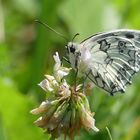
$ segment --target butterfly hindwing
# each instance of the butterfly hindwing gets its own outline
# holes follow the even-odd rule
[[[91,60],[91,62],[89,66],[89,71],[88,77],[98,86],[102,88],[108,92],[113,95],[114,93],[119,91],[124,92],[127,84],[131,84],[131,81],[134,74],[139,71],[140,67],[140,33],[139,31],[131,30],[116,30],[118,31],[114,31],[106,33],[102,33],[91,37],[85,40],[80,44],[80,48],[84,47],[90,49],[91,55],[92,55]]]

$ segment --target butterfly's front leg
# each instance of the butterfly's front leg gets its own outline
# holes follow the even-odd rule
[[[81,56],[80,52],[76,52],[75,55],[75,65],[74,63],[75,67],[74,65],[75,69],[74,67],[75,71],[75,92],[76,90],[77,82],[78,78],[77,80],[79,70],[79,66],[80,60],[79,62],[80,58],[80,54]]]
[[[66,57],[62,57],[61,62],[61,66],[63,63],[63,61],[65,61],[70,64],[70,62]]]
[[[76,52],[75,55],[75,68],[78,72],[80,60],[81,53],[80,52]]]

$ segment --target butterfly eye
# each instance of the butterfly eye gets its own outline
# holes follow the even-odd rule
[[[74,47],[70,47],[70,52],[73,53],[75,52],[75,48]]]

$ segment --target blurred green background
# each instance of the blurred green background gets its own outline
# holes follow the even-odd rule
[[[29,113],[32,109],[38,106],[45,98],[45,94],[37,85],[44,77],[45,72],[51,74],[54,63],[52,56],[57,50],[60,55],[65,55],[64,46],[68,43],[56,34],[36,23],[33,21],[36,19],[46,22],[52,27],[66,36],[71,40],[74,34],[78,32],[81,35],[76,38],[76,41],[80,41],[97,32],[120,28],[127,28],[140,29],[140,0],[61,0],[0,0],[0,140],[50,140],[50,135],[44,135],[42,130],[32,123],[38,118]],[[113,140],[140,140],[140,85],[140,72],[133,80],[133,84],[127,88],[127,93],[113,97],[108,96],[101,90],[95,87],[91,98],[90,96],[91,109],[96,112],[95,118],[96,120],[96,125],[100,130],[99,134],[94,132],[82,130],[76,138],[76,140],[109,140],[109,137],[105,128],[107,126],[110,130]]]

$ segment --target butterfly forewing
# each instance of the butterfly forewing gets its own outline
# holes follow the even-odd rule
[[[114,93],[119,91],[124,92],[127,84],[131,84],[131,81],[134,74],[139,71],[140,67],[140,33],[139,31],[131,30],[117,30],[111,32],[105,33],[101,33],[91,37],[81,42],[79,49],[85,48],[90,49],[91,55],[91,59],[89,65],[89,69],[88,76],[96,85],[102,88],[108,92],[113,95]]]

